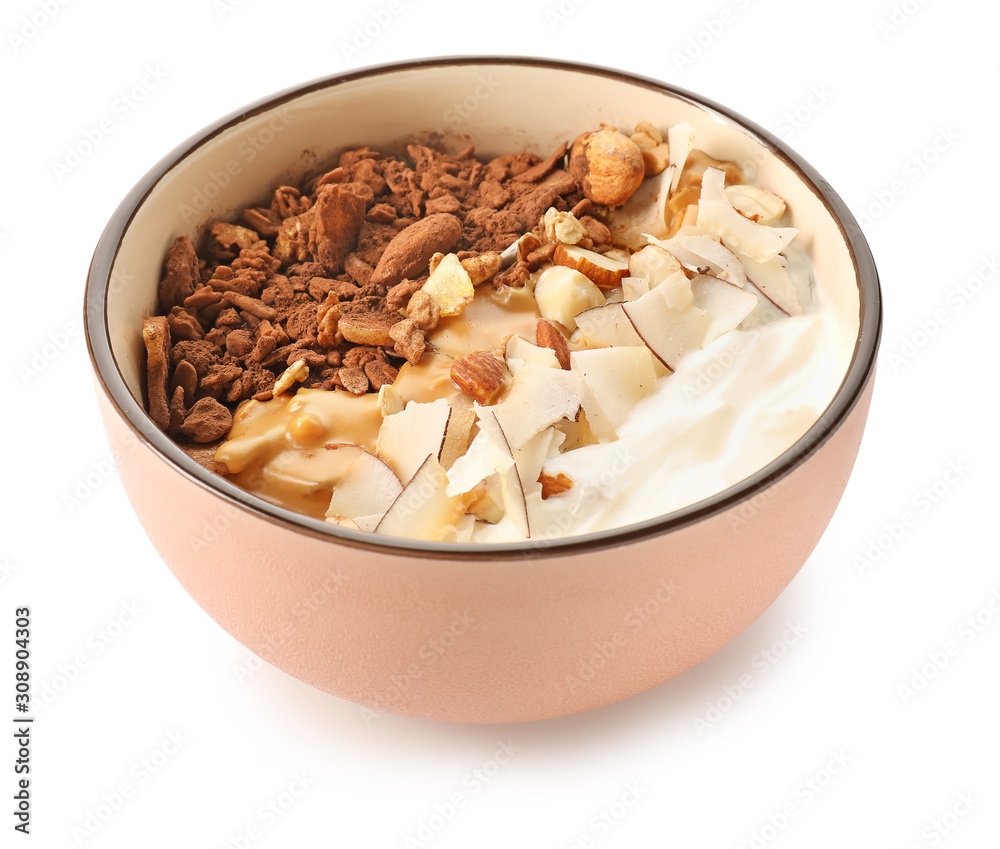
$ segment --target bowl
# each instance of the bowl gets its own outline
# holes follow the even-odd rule
[[[852,470],[870,403],[881,322],[881,302],[876,268],[862,232],[843,202],[816,171],[773,136],[731,110],[672,85],[599,67],[529,58],[457,57],[383,65],[320,79],[264,99],[224,118],[174,149],[141,179],[114,214],[96,247],[87,283],[84,320],[101,413],[124,488],[150,540],[183,587],[211,617],[252,652],[303,682],[360,705],[410,716],[465,723],[499,723],[536,720],[596,709],[662,684],[717,651],[762,615],[802,567],[830,521]],[[630,126],[641,119],[665,126],[687,120],[707,153],[740,162],[786,200],[814,258],[816,285],[837,313],[840,337],[830,360],[843,378],[823,414],[791,448],[743,481],[681,510],[615,530],[524,544],[448,544],[381,538],[331,525],[273,506],[203,468],[153,425],[143,407],[144,360],[140,320],[154,312],[162,258],[174,238],[254,202],[280,182],[291,182],[345,147],[367,144],[385,151],[406,138],[460,146],[472,139],[483,156],[524,149],[543,153],[601,122]]]

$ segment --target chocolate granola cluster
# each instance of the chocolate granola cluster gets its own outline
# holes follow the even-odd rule
[[[168,250],[159,291],[161,315],[144,320],[143,334],[147,349],[149,412],[155,423],[172,436],[204,443],[223,438],[231,425],[231,411],[244,399],[269,400],[279,375],[298,362],[302,387],[330,389],[341,387],[358,396],[394,381],[402,361],[419,362],[424,350],[424,336],[438,321],[433,302],[420,291],[435,253],[454,252],[479,278],[496,286],[522,285],[549,255],[553,244],[529,237],[521,241],[518,259],[503,271],[497,254],[537,227],[546,209],[572,210],[586,226],[592,244],[611,240],[575,177],[565,170],[566,144],[545,159],[530,153],[507,154],[482,163],[470,147],[453,156],[423,145],[409,145],[406,156],[383,155],[367,147],[344,151],[336,167],[298,186],[279,186],[266,203],[243,210],[234,222],[218,221],[210,226],[198,250],[187,235],[178,237]]]

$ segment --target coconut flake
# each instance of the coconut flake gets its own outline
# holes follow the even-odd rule
[[[795,286],[787,272],[783,256],[778,256],[766,262],[759,262],[748,256],[741,257],[747,277],[767,299],[788,315],[794,315],[802,312]]]
[[[694,131],[689,122],[685,122],[669,127],[667,133],[668,155],[668,167],[674,167],[670,180],[670,192],[676,190],[686,161],[694,147],[695,139]]]
[[[776,228],[754,223],[742,215],[730,202],[725,190],[725,173],[719,169],[709,168],[704,173],[697,220],[698,227],[716,235],[735,253],[746,255],[759,262],[767,262],[775,257],[788,245],[798,232],[796,228]]]
[[[709,265],[715,276],[741,287],[746,287],[747,277],[740,259],[721,243],[718,238],[706,235],[687,236],[682,239],[683,247],[703,259],[705,264]]]
[[[758,216],[757,223],[768,226],[776,225],[783,217],[786,207],[783,199],[764,188],[750,184],[737,184],[726,187],[725,191],[728,199],[733,206],[746,217]]]
[[[536,434],[563,418],[574,419],[580,406],[575,383],[568,371],[535,365],[525,365],[514,373],[510,390],[504,401],[490,408],[513,453]]]
[[[469,492],[494,473],[504,473],[514,465],[514,461],[506,446],[498,446],[490,436],[496,437],[496,433],[491,433],[486,429],[481,429],[462,456],[458,458],[447,472],[448,481],[447,494],[452,497]]]

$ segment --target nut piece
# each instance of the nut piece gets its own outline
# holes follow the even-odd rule
[[[357,367],[343,367],[338,370],[337,376],[341,384],[353,395],[362,395],[368,392],[369,384],[368,377],[362,369]]]
[[[637,124],[635,131],[631,137],[641,150],[646,176],[653,176],[662,172],[667,166],[669,159],[669,151],[668,146],[659,130],[649,122],[643,121]]]
[[[504,361],[489,352],[481,351],[464,356],[453,363],[450,373],[452,381],[467,395],[481,404],[489,404],[502,387],[506,369]]]
[[[621,205],[639,188],[645,175],[645,168],[641,150],[634,140],[611,128],[580,135],[573,143],[569,164],[570,172],[580,183],[585,195],[593,202],[613,207]]]
[[[277,318],[278,313],[275,309],[265,304],[259,299],[250,297],[234,291],[226,291],[222,298],[238,310],[245,311],[260,319],[271,321]]]
[[[560,211],[551,206],[543,215],[543,226],[547,238],[551,243],[556,241],[568,244],[576,244],[588,235],[587,230],[572,213]]]
[[[552,256],[552,261],[555,265],[568,267],[579,271],[601,289],[613,289],[621,286],[621,281],[629,272],[629,257],[627,252],[623,255],[615,249],[609,250],[602,254],[577,246],[566,246],[558,243]]]
[[[571,333],[577,328],[575,316],[587,309],[604,305],[606,300],[599,288],[584,274],[576,270],[560,265],[556,265],[545,269],[539,276],[534,291],[539,311],[544,318],[558,322]]]
[[[413,279],[405,279],[389,289],[386,299],[386,306],[392,310],[399,310],[406,306],[412,294],[419,290],[423,284],[423,280]]]
[[[169,249],[165,258],[163,275],[159,288],[159,297],[163,309],[168,311],[174,306],[183,304],[195,292],[199,277],[199,261],[190,238],[185,235],[176,238]]]
[[[656,126],[647,121],[641,121],[636,124],[635,131],[631,138],[643,149],[650,149],[664,142],[662,134]]]
[[[339,329],[339,323],[342,316],[339,308],[336,294],[330,292],[323,303],[318,306],[318,331],[317,340],[320,345],[327,348],[332,348],[340,344],[343,340],[343,336]]]
[[[389,332],[390,337],[395,344],[394,349],[397,354],[403,357],[412,365],[416,365],[423,355],[426,345],[423,334],[412,319],[405,319],[393,325]]]
[[[440,320],[441,312],[437,303],[427,291],[419,290],[411,296],[407,305],[407,317],[413,320],[418,328],[426,333],[434,329]]]
[[[242,250],[247,250],[253,247],[258,238],[255,232],[237,224],[230,224],[224,221],[217,221],[210,227],[209,232],[220,248],[234,250],[237,254]]]
[[[544,319],[539,319],[536,325],[536,342],[538,346],[553,349],[561,368],[569,370],[571,366],[570,359],[570,353],[566,338],[561,331],[550,322]]]
[[[524,262],[532,252],[542,247],[542,242],[535,234],[529,231],[519,238],[517,245],[517,259]]]
[[[530,279],[532,270],[528,263],[522,260],[519,260],[496,276],[493,282],[494,289],[499,289],[505,286],[513,288],[517,288],[524,287]]]
[[[398,370],[386,362],[379,360],[373,360],[366,363],[363,367],[364,372],[368,379],[372,389],[379,391],[386,386],[390,386],[395,380],[398,375]]]
[[[580,223],[586,231],[587,235],[595,245],[604,245],[611,244],[613,238],[610,229],[602,222],[590,215],[585,215],[580,219]]]
[[[561,495],[571,489],[573,485],[573,480],[561,472],[554,476],[543,471],[539,476],[538,481],[542,486],[541,494],[542,500]]]
[[[461,265],[469,275],[474,287],[478,286],[492,279],[502,267],[502,258],[498,252],[488,251],[473,257],[462,260]]]
[[[275,397],[283,393],[295,383],[304,381],[309,375],[309,369],[304,359],[299,359],[290,366],[280,375],[275,383],[272,391]]]
[[[302,262],[311,258],[308,245],[309,241],[309,233],[314,221],[314,214],[308,211],[300,215],[288,217],[283,220],[277,233],[273,255],[283,263],[296,262]]]
[[[461,221],[450,213],[438,213],[426,217],[408,226],[393,237],[384,250],[371,278],[371,282],[378,285],[394,286],[404,278],[419,276],[435,253],[450,251],[459,241],[462,232]]]
[[[381,414],[383,418],[400,412],[404,409],[405,403],[397,390],[390,384],[383,384],[378,391],[378,400]]]
[[[393,345],[393,339],[390,334],[391,325],[385,317],[371,313],[355,313],[344,315],[340,318],[337,326],[344,339],[355,344],[377,347]]]
[[[473,282],[468,272],[455,254],[446,254],[438,263],[423,286],[422,291],[428,294],[439,305],[441,317],[458,315],[474,299],[475,291]]]

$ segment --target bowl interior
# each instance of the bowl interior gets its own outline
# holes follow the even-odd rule
[[[778,148],[759,128],[744,129],[731,115],[680,91],[600,69],[516,60],[471,61],[459,59],[375,69],[319,82],[275,97],[226,120],[169,155],[138,187],[118,215],[123,231],[109,276],[104,312],[109,348],[138,415],[131,417],[140,431],[155,441],[168,439],[142,420],[144,362],[140,319],[156,311],[156,294],[164,253],[178,235],[187,234],[197,241],[202,223],[232,216],[242,207],[262,202],[276,187],[335,164],[338,153],[349,147],[367,145],[381,151],[402,151],[407,142],[437,142],[454,151],[473,143],[480,158],[525,149],[547,156],[557,145],[603,122],[629,129],[644,119],[664,128],[687,120],[695,130],[696,145],[714,157],[739,161],[762,184],[785,198],[801,241],[812,253],[815,269],[815,293],[835,315],[839,334],[832,356],[835,379],[830,388],[830,402],[855,363],[863,314],[856,253],[839,217],[847,214],[841,203],[836,216],[807,167]]]

